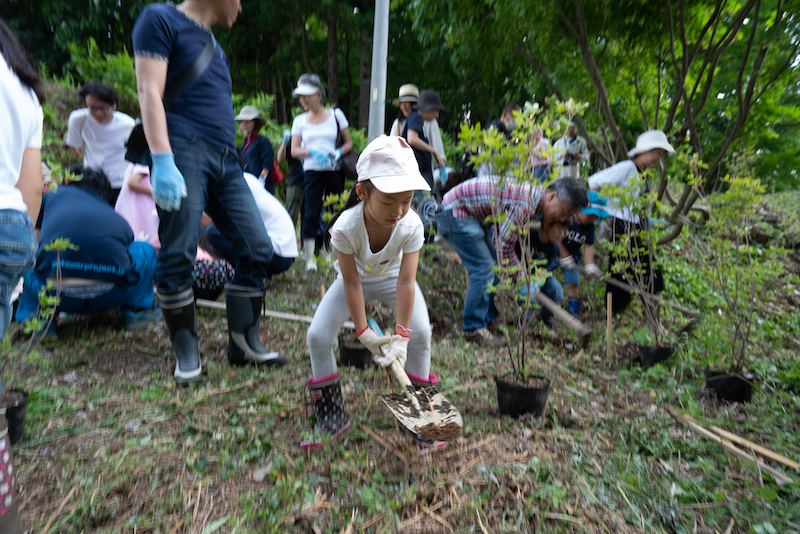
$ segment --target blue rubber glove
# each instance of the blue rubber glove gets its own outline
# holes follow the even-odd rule
[[[290,130],[286,129],[287,130],[283,130],[283,134],[282,143],[285,145],[289,145],[291,140],[291,134]]]
[[[448,175],[446,169],[440,167],[439,172],[439,179],[441,186],[445,186],[448,180]]]
[[[152,170],[150,178],[152,189],[152,195],[156,204],[167,212],[179,210],[181,203],[181,199],[187,196],[187,191],[185,179],[175,164],[174,159],[174,154],[170,152],[162,152],[160,153],[151,153],[152,163]]]
[[[342,151],[339,147],[334,151],[333,156],[333,160],[336,164],[337,163],[341,160],[342,156]]]
[[[324,154],[319,151],[315,150],[309,150],[308,153],[310,157],[314,158],[319,165],[326,168],[330,166],[330,160],[328,155]]]

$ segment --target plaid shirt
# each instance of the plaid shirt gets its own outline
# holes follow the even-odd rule
[[[507,213],[507,217],[500,225],[494,237],[500,240],[503,261],[508,261],[510,266],[519,266],[519,260],[515,251],[515,246],[518,240],[517,227],[523,227],[541,213],[544,200],[544,188],[534,187],[529,184],[515,182],[510,178],[506,178],[502,186],[498,186],[499,176],[483,176],[465,181],[454,188],[445,195],[442,204],[442,210],[451,210],[454,217],[479,220],[482,224],[486,218],[493,215],[493,205],[498,213]]]

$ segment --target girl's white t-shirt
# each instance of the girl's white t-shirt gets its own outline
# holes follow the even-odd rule
[[[315,150],[325,154],[332,154],[336,148],[337,131],[336,126],[338,120],[339,131],[349,127],[349,123],[341,109],[336,107],[325,122],[318,124],[307,123],[307,113],[300,114],[294,119],[291,132],[293,136],[300,136],[302,140],[301,147],[310,150]],[[322,171],[328,171],[332,169],[320,166],[314,158],[309,156],[303,160],[303,170]]]
[[[0,210],[10,209],[25,212],[27,208],[20,190],[16,188],[20,175],[23,154],[26,149],[42,149],[43,110],[34,92],[22,84],[7,64],[4,57],[0,53]]]
[[[371,250],[364,218],[364,201],[343,212],[331,228],[331,244],[335,250],[354,256],[360,279],[367,279],[381,277],[398,277],[403,254],[419,251],[424,243],[423,224],[415,211],[411,210],[395,225],[389,240],[382,250],[375,252]],[[334,263],[335,272],[341,275],[338,259]]]

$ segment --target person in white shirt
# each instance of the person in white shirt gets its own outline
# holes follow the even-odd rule
[[[584,138],[577,134],[577,130],[575,124],[570,122],[566,132],[562,137],[557,140],[553,146],[554,169],[560,169],[559,178],[566,177],[580,178],[580,167],[584,162],[588,162],[590,155],[588,147]]]
[[[293,157],[303,160],[305,197],[304,202],[305,210],[302,228],[303,245],[306,261],[306,270],[317,270],[314,252],[317,238],[321,232],[320,218],[323,210],[324,198],[331,194],[342,194],[345,186],[345,176],[341,166],[342,156],[353,150],[353,144],[348,128],[349,124],[342,110],[327,108],[324,104],[325,90],[318,75],[306,73],[300,76],[292,95],[296,97],[305,112],[295,117],[291,131],[291,153]],[[340,134],[343,144],[337,148],[336,143]]]
[[[65,142],[75,156],[82,159],[85,167],[102,170],[108,178],[115,195],[115,201],[124,183],[126,170],[129,162],[125,160],[125,143],[135,122],[130,116],[117,110],[119,96],[112,88],[98,81],[92,81],[81,88],[79,93],[82,101],[86,104],[86,108],[74,110],[69,117]]]
[[[307,382],[317,418],[314,437],[301,442],[302,449],[323,446],[322,434],[327,433],[334,439],[350,429],[350,420],[345,412],[333,345],[337,332],[348,318],[352,318],[357,332],[356,338],[371,351],[376,362],[386,368],[397,360],[415,386],[434,385],[439,379],[431,373],[431,330],[428,310],[416,277],[419,255],[424,241],[422,221],[410,206],[415,191],[431,189],[420,172],[414,152],[403,137],[381,136],[371,142],[360,156],[357,164],[358,178],[345,205],[329,224],[326,233],[326,246],[336,251],[337,259],[334,265],[338,275],[320,302],[308,331],[307,338],[310,353],[312,376]],[[394,310],[398,325],[387,335],[378,335],[368,325],[364,303],[375,298]],[[434,443],[418,440],[419,446],[438,446]],[[385,344],[391,346],[385,355],[381,347]]]
[[[653,260],[652,251],[648,251],[647,257],[638,257],[638,251],[645,245],[639,243],[639,231],[646,229],[647,221],[642,219],[628,207],[622,205],[619,199],[609,196],[606,211],[613,218],[611,222],[615,242],[619,243],[619,237],[623,235],[629,236],[628,250],[635,251],[632,257],[618,258],[613,253],[610,258],[608,271],[612,271],[613,265],[619,261],[626,261],[629,265],[626,271],[614,272],[610,276],[622,282],[629,283],[633,276],[636,262],[641,264],[653,293],[660,293],[664,288],[661,270]],[[637,139],[636,147],[628,152],[629,159],[618,163],[591,176],[588,180],[590,190],[602,193],[602,188],[608,185],[620,188],[629,187],[638,178],[639,173],[660,162],[667,154],[674,155],[675,151],[668,141],[664,132],[659,130],[650,130],[641,134]],[[607,293],[612,294],[612,311],[619,314],[627,308],[631,300],[631,294],[615,286],[607,284]],[[640,196],[641,192],[633,192],[633,198]]]
[[[269,285],[273,275],[282,273],[289,269],[299,254],[295,236],[294,226],[291,217],[279,200],[269,193],[253,174],[245,172],[243,176],[254,197],[257,206],[273,248],[273,258],[268,264],[266,281]],[[233,249],[233,242],[224,237],[213,223],[205,228],[205,233],[212,248],[211,252],[223,258],[233,264],[236,259]]]
[[[11,317],[10,296],[21,275],[32,267],[37,249],[33,223],[40,212],[42,189],[41,155],[43,120],[42,99],[42,81],[38,72],[30,63],[24,51],[4,20],[0,17],[0,132],[0,244],[0,340],[5,336]],[[22,534],[24,530],[17,508],[14,477],[15,471],[5,416],[0,415],[0,532],[7,534]]]

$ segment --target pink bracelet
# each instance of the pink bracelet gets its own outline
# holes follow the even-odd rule
[[[398,327],[405,332],[410,333],[413,331],[409,328],[407,328],[402,325],[398,323],[396,326],[397,327]]]

